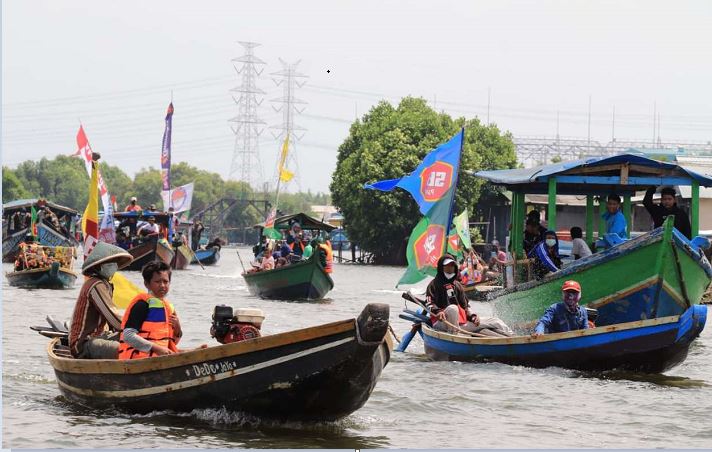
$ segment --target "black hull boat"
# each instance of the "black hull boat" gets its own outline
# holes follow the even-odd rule
[[[48,346],[49,360],[55,372],[60,391],[71,401],[95,408],[114,407],[127,412],[144,413],[156,410],[187,412],[200,408],[221,408],[279,420],[328,421],[347,416],[365,404],[390,356],[392,344],[388,335],[389,306],[381,304],[368,304],[358,318],[249,340],[171,355],[130,361],[110,360],[84,360],[71,358],[61,336],[53,339]]]

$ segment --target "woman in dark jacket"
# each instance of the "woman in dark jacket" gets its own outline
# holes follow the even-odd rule
[[[457,264],[453,255],[445,254],[438,260],[436,277],[428,284],[426,295],[427,305],[434,316],[433,320],[433,328],[440,331],[456,332],[455,328],[447,325],[444,320],[467,331],[474,331],[478,328],[479,322],[477,315],[469,311],[469,305],[463,287],[457,279]]]
[[[558,239],[556,233],[551,230],[547,230],[545,234],[545,240],[539,243],[529,252],[528,256],[532,261],[533,271],[536,279],[543,279],[548,273],[558,271],[562,266],[562,262],[559,255],[558,244]]]

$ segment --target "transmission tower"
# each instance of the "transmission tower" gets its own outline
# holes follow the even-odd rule
[[[280,132],[272,134],[280,143],[279,151],[281,154],[281,144],[288,135],[289,137],[289,151],[285,166],[295,173],[294,179],[301,190],[298,161],[295,150],[295,145],[304,135],[306,129],[294,123],[294,114],[300,114],[306,109],[297,105],[306,105],[306,102],[295,97],[296,89],[304,86],[306,80],[300,82],[299,79],[307,78],[308,76],[297,71],[296,69],[300,61],[290,64],[280,59],[282,66],[282,70],[271,74],[277,86],[283,86],[283,95],[279,98],[272,99],[271,101],[282,105],[278,107],[273,107],[275,111],[282,112],[283,118],[282,124],[270,127]],[[278,169],[276,166],[275,171],[275,176],[279,178]],[[279,156],[278,154],[277,165],[279,165]]]
[[[228,121],[235,124],[230,126],[235,136],[235,142],[228,180],[234,180],[239,174],[239,180],[246,182],[251,187],[257,190],[264,180],[259,155],[259,137],[266,123],[257,116],[257,109],[264,99],[260,97],[266,93],[256,86],[256,81],[265,68],[257,69],[261,65],[267,64],[254,55],[254,48],[261,44],[250,42],[239,42],[246,52],[242,56],[232,59],[233,65],[241,81],[240,85],[230,90],[233,99],[237,106],[238,114]],[[241,67],[236,66],[241,62]]]

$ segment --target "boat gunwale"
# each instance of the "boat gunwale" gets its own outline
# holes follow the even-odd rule
[[[273,275],[277,272],[285,272],[293,270],[297,267],[302,267],[313,266],[314,269],[310,278],[310,282],[314,276],[313,272],[317,269],[327,278],[331,286],[331,290],[334,286],[334,282],[330,275],[325,270],[319,261],[317,253],[314,253],[310,258],[302,262],[293,263],[291,264],[269,270],[249,273],[241,273],[246,282],[251,281],[254,283],[269,275]]]
[[[506,337],[502,338],[498,337],[477,338],[464,336],[437,331],[428,326],[423,326],[422,330],[424,335],[445,341],[470,345],[519,345],[550,342],[571,339],[575,339],[586,336],[592,336],[616,332],[677,323],[681,316],[668,316],[656,318],[636,321],[579,330],[575,330],[566,332],[546,334],[535,338],[529,335],[523,336]]]
[[[351,319],[280,333],[228,344],[222,344],[202,349],[191,350],[175,354],[132,360],[104,359],[82,359],[59,357],[54,352],[54,348],[60,338],[52,339],[47,346],[47,352],[50,363],[55,370],[70,373],[118,374],[138,374],[179,367],[255,352],[351,331],[357,329],[356,320]]]

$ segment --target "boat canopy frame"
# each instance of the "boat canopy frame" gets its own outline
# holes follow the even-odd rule
[[[280,230],[288,230],[294,222],[297,222],[303,230],[317,230],[329,232],[337,228],[327,223],[325,223],[303,213],[296,213],[298,214],[287,215],[278,217],[275,219],[274,228]],[[254,228],[264,229],[265,223],[264,222],[254,225]]]
[[[30,207],[38,207],[38,203],[39,199],[34,198],[32,199],[22,199],[13,201],[6,203],[2,206],[3,210],[3,217],[7,218],[16,212],[22,210],[23,208],[29,211]],[[45,206],[48,207],[54,211],[63,214],[68,214],[74,216],[79,212],[71,208],[54,203],[50,201],[45,201]]]
[[[549,229],[556,230],[556,195],[586,195],[586,240],[590,245],[593,241],[594,207],[594,197],[598,197],[599,217],[605,208],[605,196],[612,193],[622,195],[623,199],[622,210],[628,224],[631,224],[631,198],[636,192],[646,190],[652,186],[691,186],[691,225],[693,237],[699,235],[699,186],[712,187],[712,176],[696,172],[674,163],[660,161],[634,154],[620,154],[613,156],[595,157],[530,168],[521,168],[505,170],[492,170],[475,172],[474,176],[481,178],[495,185],[502,186],[512,192],[511,237],[522,237],[524,232],[525,202],[525,194],[548,194],[547,219]],[[517,259],[523,258],[523,244],[518,240],[512,240],[512,250]],[[602,218],[599,225],[599,231],[605,230]],[[627,232],[630,238],[630,227]]]

